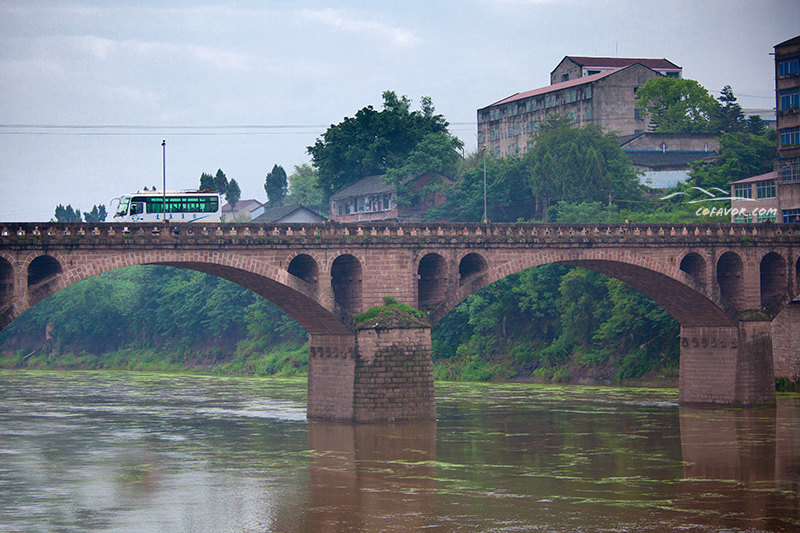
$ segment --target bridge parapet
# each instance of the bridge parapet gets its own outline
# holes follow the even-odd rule
[[[418,244],[434,243],[443,244],[496,243],[599,244],[606,242],[618,244],[622,241],[641,243],[699,243],[711,241],[716,244],[748,246],[758,240],[796,243],[800,233],[798,224],[644,224],[612,223],[583,224],[513,223],[368,223],[271,224],[249,223],[157,223],[125,224],[113,223],[0,223],[0,245],[13,248],[36,247],[45,244],[74,246],[84,244],[120,244],[129,246],[190,245],[233,245],[250,246],[260,244],[334,243],[347,245],[410,242]]]

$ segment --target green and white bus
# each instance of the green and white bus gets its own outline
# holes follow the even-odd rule
[[[118,205],[114,215],[114,221],[129,222],[153,222],[165,220],[177,222],[221,222],[221,203],[219,193],[212,191],[187,190],[178,192],[174,191],[147,191],[130,194],[112,200],[112,204],[116,200]]]

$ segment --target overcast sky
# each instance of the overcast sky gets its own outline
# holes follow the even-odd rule
[[[550,72],[565,55],[667,58],[683,68],[684,77],[696,79],[714,94],[730,83],[744,108],[772,109],[774,105],[773,45],[800,34],[800,3],[795,0],[483,0],[383,2],[379,0],[337,2],[270,1],[74,1],[0,0],[0,221],[47,221],[58,203],[88,211],[94,204],[109,204],[111,198],[149,186],[162,186],[162,139],[166,139],[167,188],[196,188],[201,173],[222,170],[241,185],[242,197],[265,201],[264,178],[276,163],[291,173],[294,166],[311,161],[305,150],[328,126],[370,104],[380,109],[382,92],[388,89],[410,96],[416,109],[420,96],[429,96],[470,152],[476,147],[476,110],[514,93],[548,85]]]

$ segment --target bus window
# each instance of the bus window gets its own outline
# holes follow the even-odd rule
[[[130,215],[134,215],[141,214],[144,212],[144,204],[142,203],[135,202],[131,204],[130,209]]]

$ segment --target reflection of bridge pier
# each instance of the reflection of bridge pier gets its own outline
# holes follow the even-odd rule
[[[171,224],[168,229],[159,224],[0,223],[0,329],[44,297],[69,285],[104,272],[133,265],[152,264],[192,269],[233,281],[268,299],[296,320],[310,334],[309,418],[364,421],[432,418],[434,413],[428,329],[352,331],[353,315],[384,304],[385,296],[429,313],[432,325],[479,289],[525,269],[555,263],[584,267],[620,279],[662,306],[681,326],[681,400],[683,404],[752,405],[775,402],[772,346],[796,345],[797,336],[773,343],[770,323],[800,290],[800,226],[788,224],[508,224],[454,223],[414,224]],[[797,352],[774,356],[782,368],[797,368]]]
[[[423,524],[416,522],[432,514],[431,492],[434,488],[435,435],[436,424],[433,420],[392,424],[342,424],[326,422],[310,422],[308,427],[310,456],[310,509],[305,515],[305,523],[298,529],[304,531],[375,531],[390,530],[417,531]]]
[[[795,420],[800,416],[800,407],[795,403],[778,402],[776,407],[767,407],[756,409],[712,409],[700,407],[680,407],[681,448],[684,465],[684,479],[682,489],[692,501],[686,505],[692,509],[707,508],[722,525],[729,527],[743,527],[738,521],[750,517],[790,516],[800,511],[800,435],[796,424],[779,422]],[[719,493],[721,484],[729,485],[723,492],[735,495],[737,485],[760,490],[748,491],[746,498],[714,497]],[[750,522],[743,526],[769,529],[786,527],[785,523],[776,524],[765,521],[754,523]]]

